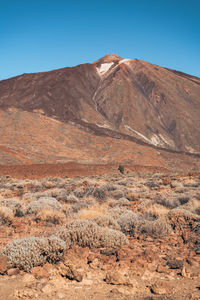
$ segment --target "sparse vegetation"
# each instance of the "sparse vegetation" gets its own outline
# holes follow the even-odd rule
[[[18,268],[30,272],[34,266],[42,266],[48,262],[55,263],[63,259],[64,254],[66,259],[71,259],[71,255],[80,249],[82,254],[89,252],[87,267],[101,270],[104,261],[108,261],[111,255],[113,265],[119,261],[118,267],[124,264],[123,258],[127,265],[140,261],[140,256],[144,262],[148,254],[148,263],[152,261],[151,251],[148,241],[153,245],[152,249],[158,252],[162,249],[162,255],[170,255],[174,252],[179,255],[173,245],[184,243],[185,247],[193,245],[193,252],[199,251],[198,241],[200,233],[200,199],[197,184],[193,181],[182,180],[180,185],[176,177],[170,180],[166,180],[164,185],[160,173],[155,176],[138,174],[133,176],[114,174],[116,175],[95,176],[88,178],[60,179],[56,178],[39,180],[19,181],[10,178],[0,181],[4,188],[0,192],[0,224],[7,235],[8,241],[13,239],[13,234],[19,232],[21,237],[25,228],[24,236],[30,236],[18,240],[14,240],[2,247],[0,254],[9,257],[9,268]],[[166,248],[161,248],[163,239],[171,241]],[[35,232],[39,235],[43,235],[35,238]],[[173,248],[172,252],[168,252],[168,248]],[[173,242],[177,236],[177,243]],[[18,189],[23,192],[19,194]],[[105,265],[105,269],[110,266]]]

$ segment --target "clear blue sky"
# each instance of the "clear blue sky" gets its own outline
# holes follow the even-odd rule
[[[92,62],[105,55],[115,53],[125,58],[136,58],[167,67],[183,71],[200,77],[200,0],[87,0],[83,1],[79,0],[0,0],[0,80],[20,74],[25,73],[44,71],[75,65],[87,62]]]

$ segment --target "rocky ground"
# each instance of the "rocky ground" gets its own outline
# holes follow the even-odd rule
[[[1,176],[0,181],[0,300],[21,299],[113,299],[200,299],[200,283],[199,279],[200,263],[200,173],[181,174],[128,172],[124,174],[118,173],[113,174],[71,178],[65,177],[61,178],[55,177],[40,179],[14,179],[8,176]]]

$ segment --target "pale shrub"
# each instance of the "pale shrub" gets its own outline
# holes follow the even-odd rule
[[[139,228],[138,228],[140,233],[143,234],[156,238],[162,238],[167,236],[172,233],[171,227],[165,222],[160,220],[157,220],[153,221],[146,221],[139,226]]]
[[[127,234],[131,234],[131,236],[134,232],[134,229],[141,225],[144,221],[143,217],[136,213],[133,213],[133,212],[129,210],[121,215],[117,220],[118,224],[119,224],[122,231],[123,232]]]
[[[129,200],[124,197],[123,197],[119,199],[111,202],[109,205],[111,207],[119,207],[126,206],[124,207],[130,206],[130,204]]]
[[[18,240],[13,241],[8,244],[1,250],[0,255],[8,256],[9,264],[9,268],[15,268],[24,269],[25,271],[29,271],[35,266],[39,266],[44,264],[48,262],[54,263],[64,258],[63,257],[65,248],[65,244],[62,240],[54,236],[47,238],[31,237],[25,238]]]
[[[77,244],[80,246],[84,247],[107,248],[118,248],[126,244],[127,244],[127,240],[124,234],[119,231],[108,228],[104,228],[89,220],[80,221],[82,220],[78,220],[73,222],[68,225],[62,227],[61,229],[57,234],[60,238],[66,241],[66,246],[70,247],[73,244]]]
[[[52,209],[49,209],[43,208],[37,212],[36,215],[36,220],[40,220],[48,223],[57,224],[63,224],[65,222],[66,218],[64,213],[63,212]]]
[[[36,213],[43,208],[46,208],[56,210],[60,210],[62,209],[62,205],[54,198],[50,197],[42,197],[37,200],[30,203],[29,204],[27,208],[27,213],[30,214],[34,214]]]
[[[117,230],[120,230],[120,227],[118,223],[110,216],[105,215],[101,215],[91,219],[91,221],[96,223],[98,225],[102,227],[106,227]]]
[[[1,208],[0,206],[0,225],[6,224],[9,225],[11,224],[14,218],[14,216],[13,212],[10,208],[2,206]]]

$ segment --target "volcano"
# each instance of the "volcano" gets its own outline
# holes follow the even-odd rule
[[[157,166],[167,166],[171,157],[188,160],[195,159],[199,160],[200,152],[200,78],[145,62],[137,59],[125,59],[115,54],[106,55],[97,61],[42,73],[26,74],[0,81],[0,165],[14,164],[63,163],[74,161],[84,163],[107,163],[118,162]]]

